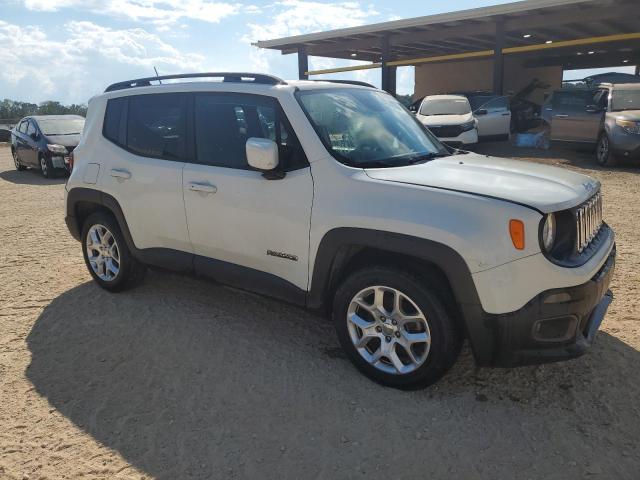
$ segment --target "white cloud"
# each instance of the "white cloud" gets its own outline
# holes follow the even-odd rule
[[[246,43],[329,30],[356,26],[374,21],[380,15],[373,7],[362,5],[359,1],[337,2],[324,2],[300,0],[280,0],[261,9],[263,21],[247,23],[248,31],[240,40]],[[279,71],[288,70],[287,66],[294,60],[289,56],[283,56],[276,52],[268,50],[254,48],[250,54],[250,60],[251,68],[256,71],[273,73]],[[312,68],[330,68],[337,65],[335,60],[324,58],[315,57],[310,59]]]
[[[104,88],[108,82],[139,75],[143,72],[152,76],[154,65],[163,70],[199,70],[204,60],[202,56],[192,53],[182,53],[153,34],[139,28],[123,30],[111,29],[87,21],[69,22],[60,30],[67,36],[61,40],[54,40],[38,27],[14,25],[0,20],[0,64],[5,65],[0,71],[0,80],[22,92],[20,97],[41,98],[52,95],[67,101],[84,102],[92,95]]]
[[[358,2],[351,2],[324,3],[314,1],[296,0],[281,0],[268,7],[274,11],[268,22],[260,23],[248,23],[249,32],[243,39],[249,42],[271,39],[333,29],[343,28],[361,25],[370,21],[374,17],[379,15],[371,6],[365,7]]]
[[[25,7],[31,10],[53,12],[71,7],[92,12],[135,21],[150,21],[159,25],[165,25],[172,24],[185,19],[198,20],[211,23],[218,23],[223,19],[239,12],[240,6],[234,3],[220,2],[205,0],[183,0],[179,1],[157,0],[24,0]]]
[[[164,65],[173,66],[183,69],[199,68],[204,58],[198,54],[188,53],[182,53],[174,47],[164,42],[156,35],[139,28],[124,30],[115,30],[86,21],[70,22],[65,27],[72,34],[66,43],[76,52],[80,55],[97,53],[107,59],[126,64],[151,67],[155,65]]]

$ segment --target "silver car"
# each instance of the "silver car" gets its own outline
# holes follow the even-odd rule
[[[595,146],[597,163],[602,166],[614,166],[620,158],[640,159],[640,84],[601,84],[596,87],[588,89],[570,88],[556,91],[546,102],[543,109],[543,118],[550,127],[551,140],[579,144],[590,144]]]

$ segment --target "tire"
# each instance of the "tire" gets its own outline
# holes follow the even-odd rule
[[[13,159],[14,161],[14,165],[17,171],[22,171],[26,169],[26,167],[21,164],[16,151],[12,148],[11,150]]]
[[[146,267],[135,259],[128,248],[117,222],[112,215],[102,212],[97,212],[90,215],[83,224],[81,241],[85,263],[91,275],[100,287],[112,292],[118,292],[137,286],[143,281],[146,271]]]
[[[39,168],[41,173],[44,178],[51,178],[53,170],[51,165],[44,155],[39,155],[38,158],[38,162]]]
[[[386,267],[371,267],[352,273],[339,287],[334,298],[332,318],[340,342],[348,357],[359,370],[371,379],[383,385],[406,390],[423,388],[439,380],[455,362],[462,346],[462,337],[453,319],[447,312],[434,289],[430,288],[424,280],[410,272]],[[390,305],[396,305],[395,298],[401,298],[399,309]],[[420,321],[408,321],[409,316]],[[389,353],[389,357],[384,356],[383,350]],[[406,348],[407,344],[411,350],[411,356]],[[383,300],[376,302],[376,295]],[[378,318],[373,319],[373,311]]]
[[[612,167],[617,165],[617,160],[611,149],[610,141],[608,136],[606,133],[602,133],[599,138],[596,149],[596,163],[601,166],[606,167]]]

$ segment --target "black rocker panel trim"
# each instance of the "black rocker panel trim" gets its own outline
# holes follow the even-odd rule
[[[305,306],[306,292],[293,284],[275,275],[235,264],[211,258],[196,255],[194,261],[195,273],[209,278],[220,283],[281,300],[300,306]]]

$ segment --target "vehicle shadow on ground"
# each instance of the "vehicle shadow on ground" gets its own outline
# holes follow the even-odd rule
[[[342,355],[331,325],[323,318],[281,303],[190,278],[151,272],[143,286],[126,293],[110,294],[87,282],[57,297],[43,311],[26,340],[33,358],[26,374],[39,393],[64,416],[139,469],[157,478],[344,478],[366,474],[373,478],[423,477],[426,464],[435,479],[455,473],[458,478],[480,478],[478,464],[496,479],[518,469],[537,478],[571,478],[567,457],[579,466],[594,465],[621,478],[639,461],[632,445],[640,431],[640,410],[630,411],[626,399],[639,397],[639,352],[612,336],[601,332],[590,355],[564,364],[510,370],[476,369],[468,351],[441,382],[425,391],[403,392],[378,386],[360,375]],[[628,397],[609,387],[620,382],[628,387]],[[546,461],[532,464],[531,447]],[[491,466],[488,459],[506,459]]]
[[[65,183],[67,179],[67,175],[61,175],[51,178],[44,178],[38,169],[27,169],[22,171],[10,170],[0,172],[0,179],[16,184],[35,185],[46,185],[61,184]]]
[[[513,146],[510,142],[487,142],[478,144],[474,149],[476,153],[498,157],[522,159],[525,160],[541,160],[546,164],[553,165],[560,164],[573,166],[581,169],[597,171],[618,171],[639,174],[640,170],[637,163],[630,160],[620,159],[619,164],[615,167],[601,167],[596,163],[594,150],[589,148],[573,149],[558,145],[553,145],[549,150],[530,148],[522,148]]]

